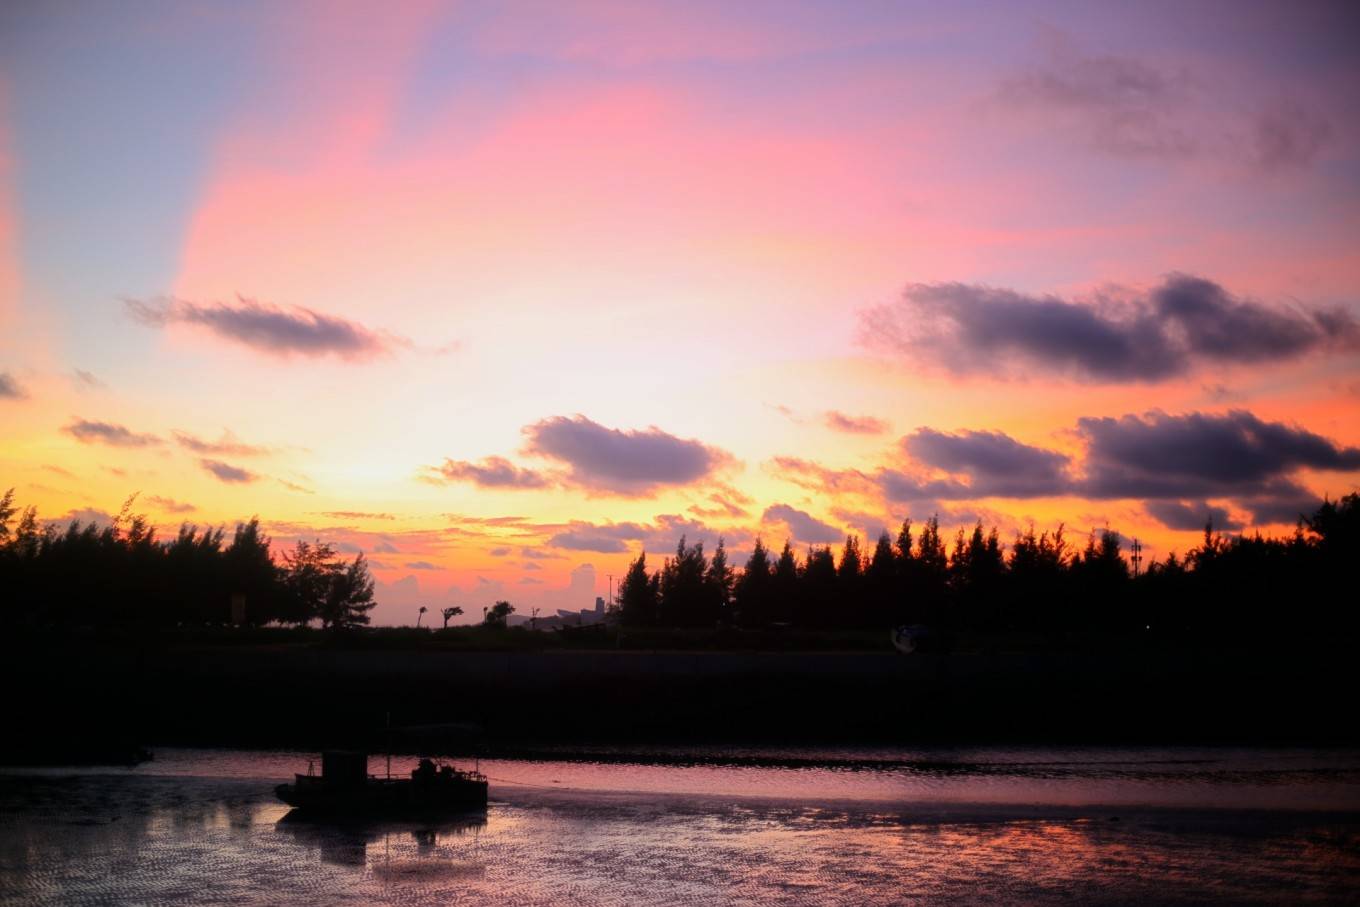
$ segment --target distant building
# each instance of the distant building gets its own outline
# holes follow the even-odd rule
[[[555,615],[534,617],[530,615],[512,614],[508,619],[509,626],[528,626],[538,630],[549,630],[570,627],[586,626],[603,623],[606,618],[607,610],[604,598],[597,595],[593,609],[558,609]]]

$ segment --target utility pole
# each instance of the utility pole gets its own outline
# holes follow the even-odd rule
[[[1138,539],[1134,538],[1131,545],[1132,555],[1131,559],[1133,566],[1133,572],[1135,577],[1139,576],[1142,559],[1142,547]]]
[[[609,604],[612,608],[614,604],[613,581],[612,573],[607,575],[609,586]]]

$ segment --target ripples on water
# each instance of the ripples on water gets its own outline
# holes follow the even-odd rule
[[[34,771],[0,777],[0,900],[7,904],[211,903],[275,905],[499,903],[516,904],[850,904],[946,901],[1029,902],[1330,902],[1355,900],[1360,884],[1360,755],[1351,751],[1050,750],[790,753],[707,750],[656,752],[642,765],[602,752],[603,761],[485,761],[494,799],[487,815],[448,823],[336,825],[300,821],[272,797],[272,784],[307,766],[305,754],[227,751],[163,751],[149,764],[130,770]],[[396,758],[393,772],[409,770],[410,761]]]

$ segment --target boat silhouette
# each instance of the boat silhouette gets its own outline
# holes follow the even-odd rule
[[[292,783],[281,784],[276,789],[277,798],[307,814],[373,818],[427,815],[486,809],[488,781],[480,772],[460,769],[448,764],[437,765],[432,759],[422,758],[408,778],[371,776],[367,771],[368,755],[365,751],[323,751],[321,773],[298,774]]]

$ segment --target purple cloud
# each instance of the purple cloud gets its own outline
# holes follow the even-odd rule
[[[144,499],[149,503],[165,512],[173,514],[181,514],[193,512],[199,508],[190,503],[180,502],[170,498],[154,495],[150,495]]]
[[[155,435],[136,433],[121,425],[91,420],[79,419],[61,430],[84,443],[101,443],[117,447],[136,448],[161,445],[164,441]]]
[[[1177,416],[1159,412],[1115,418],[1085,418],[1078,420],[1078,433],[1086,440],[1085,479],[1074,486],[1074,493],[1096,498],[1143,498],[1188,499],[1222,496],[1293,496],[1301,490],[1287,477],[1299,468],[1344,471],[1360,469],[1360,448],[1344,448],[1313,432],[1276,422],[1265,422],[1247,411],[1235,410],[1222,414],[1191,413]]]
[[[1024,444],[1000,432],[964,431],[953,434],[922,428],[902,440],[902,448],[916,461],[939,470],[967,475],[969,481],[965,488],[952,483],[931,483],[921,488],[926,494],[957,498],[1000,497],[1019,498],[1048,496],[1065,493],[1070,484],[1068,473],[1069,457],[1058,452]]]
[[[27,398],[27,394],[18,382],[7,372],[0,372],[0,399],[9,399],[14,400]]]
[[[257,480],[259,476],[244,469],[216,460],[204,458],[199,461],[202,468],[212,474],[222,482],[230,484],[240,484],[249,483]]]
[[[1226,508],[1209,504],[1208,502],[1190,502],[1167,500],[1165,501],[1148,501],[1145,507],[1148,514],[1169,529],[1183,531],[1193,531],[1202,530],[1209,522],[1217,530],[1239,530],[1243,524],[1233,519]]]
[[[202,455],[229,456],[260,456],[270,452],[269,448],[244,443],[227,431],[216,441],[207,441],[190,434],[174,430],[173,437],[180,446],[194,453]]]
[[[503,457],[490,456],[477,463],[447,459],[442,466],[429,468],[432,476],[444,482],[468,482],[483,488],[526,489],[537,489],[547,487],[550,483],[547,477],[535,470],[518,467]]]
[[[680,438],[653,427],[635,432],[608,428],[581,415],[570,418],[553,416],[525,428],[529,453],[560,462],[568,468],[571,482],[590,491],[626,495],[646,495],[661,487],[686,485],[707,477],[732,462],[730,455],[697,440]]]
[[[912,284],[897,303],[874,307],[861,315],[861,340],[868,345],[957,373],[1060,375],[1093,382],[1153,382],[1179,376],[1201,366],[1281,363],[1308,355],[1360,351],[1360,327],[1351,313],[1343,308],[1303,310],[1272,307],[1230,295],[1220,285],[1196,276],[1173,274],[1151,293],[1128,300],[1080,303],[1049,296],[1029,296],[1009,290],[962,284]]]
[[[217,302],[201,304],[178,299],[141,300],[125,299],[125,305],[134,319],[146,325],[157,326],[179,323],[200,326],[217,335],[264,353],[284,357],[298,355],[311,358],[333,355],[346,360],[359,361],[389,354],[397,347],[410,347],[410,342],[342,318],[295,306],[287,309],[239,296],[235,304]]]
[[[885,433],[890,426],[883,420],[870,416],[852,416],[836,410],[825,412],[824,421],[827,427],[839,432],[851,434],[875,435]]]
[[[1048,125],[1096,151],[1118,157],[1179,162],[1202,158],[1232,162],[1262,173],[1309,167],[1333,137],[1334,131],[1327,117],[1293,98],[1276,97],[1245,107],[1211,91],[1186,68],[1162,68],[1129,56],[1082,53],[1069,38],[1054,35],[1046,60],[1004,80],[996,95],[1000,108],[1009,113],[1039,116]]]
[[[781,523],[785,525],[796,541],[814,544],[836,542],[844,538],[841,530],[815,518],[806,512],[784,504],[778,504],[767,507],[762,516],[762,523]]]

